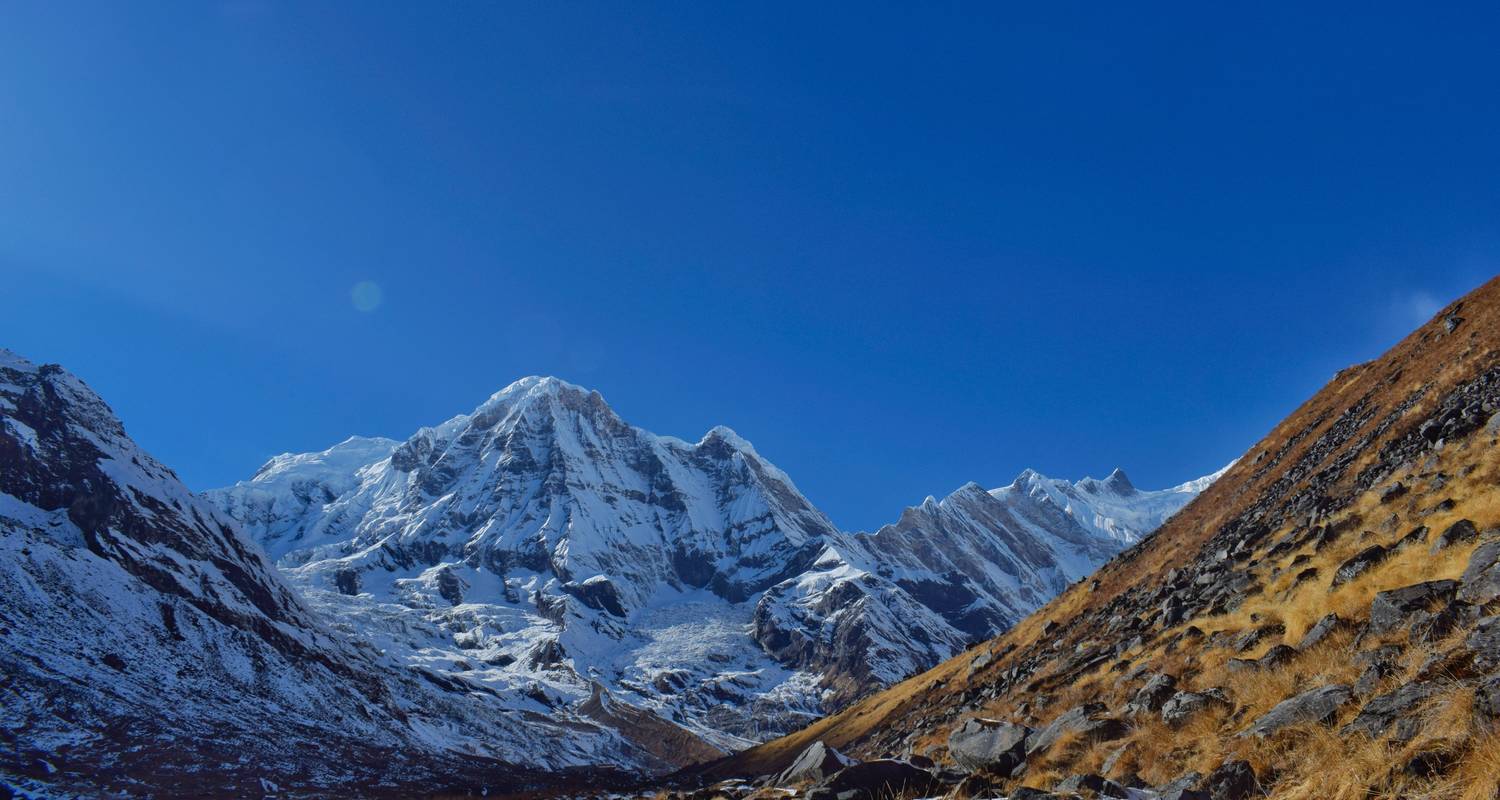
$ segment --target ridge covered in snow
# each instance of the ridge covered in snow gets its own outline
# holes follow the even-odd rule
[[[1139,541],[1158,527],[1169,517],[1210,485],[1231,466],[1232,463],[1211,474],[1164,490],[1141,490],[1135,487],[1123,470],[1117,468],[1102,480],[1086,477],[1076,482],[1047,478],[1032,470],[1025,470],[1008,486],[992,490],[991,494],[1004,502],[1016,502],[1023,494],[1039,503],[1046,502],[1060,509],[1091,535],[1114,540],[1128,546]]]
[[[633,759],[640,755],[611,731],[581,719],[565,725],[547,717],[523,718],[507,703],[458,677],[420,671],[338,631],[300,597],[229,518],[185,488],[171,471],[135,445],[109,407],[83,382],[55,365],[37,365],[0,348],[0,595],[0,669],[5,676],[0,727],[7,745],[0,754],[0,782],[36,796],[183,795],[208,786],[225,795],[260,794],[279,784],[309,791],[336,786],[355,793],[383,781],[457,781],[478,787],[523,788],[534,778],[514,763],[544,764],[536,748],[516,744],[540,740],[575,763]]]
[[[898,522],[869,534],[840,532],[780,471],[728,428],[715,428],[693,443],[644,431],[619,419],[598,393],[551,378],[533,377],[514,382],[472,410],[400,441],[355,438],[317,454],[277,456],[248,480],[206,496],[266,547],[293,585],[338,628],[411,665],[476,683],[545,716],[589,718],[634,745],[633,755],[608,762],[642,770],[704,758],[777,735],[994,635],[1157,525],[1196,495],[1197,485],[1141,493],[1120,472],[1103,481],[1060,482],[1027,472],[1011,486],[988,492],[974,484],[906,511]],[[665,737],[685,744],[653,761],[650,744]]]

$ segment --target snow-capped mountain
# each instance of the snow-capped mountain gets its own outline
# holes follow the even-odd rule
[[[1026,470],[1009,486],[989,491],[971,482],[940,501],[931,497],[877,532],[831,536],[828,550],[808,572],[769,590],[757,607],[755,636],[769,652],[796,665],[836,673],[834,703],[862,695],[872,685],[888,684],[1009,627],[1124,548],[1146,536],[1210,484],[1222,471],[1163,491],[1139,491],[1119,469],[1102,481],[1089,478],[1073,483]],[[875,606],[905,610],[895,619],[874,610]],[[871,595],[886,598],[878,603],[865,601]]]
[[[1170,516],[1203,491],[1232,466],[1232,462],[1216,472],[1164,490],[1138,490],[1121,469],[1116,469],[1103,480],[1085,478],[1075,483],[1043,476],[1032,470],[1026,470],[1009,486],[994,490],[990,494],[1016,508],[1024,507],[1028,502],[1037,506],[1050,505],[1063,511],[1085,532],[1095,537],[1112,539],[1128,546],[1137,542],[1156,529]]]
[[[727,428],[716,428],[695,443],[649,433],[621,421],[598,394],[552,378],[526,378],[497,393],[472,412],[419,431],[407,440],[352,439],[321,453],[277,457],[240,485],[208,493],[208,498],[264,545],[295,586],[339,628],[408,663],[543,705],[547,713],[591,719],[648,752],[668,734],[659,759],[682,763],[765,739],[960,651],[972,641],[998,632],[1152,528],[1195,494],[1191,488],[1139,493],[1120,476],[1071,484],[1027,473],[1012,486],[989,493],[971,484],[941,501],[930,500],[874,534],[841,533],[783,473]],[[619,764],[649,769],[649,757]]]
[[[0,596],[0,698],[0,784],[45,796],[257,796],[279,787],[318,792],[318,786],[371,795],[392,784],[520,789],[536,776],[510,765],[622,762],[645,757],[611,730],[581,717],[566,720],[523,707],[453,673],[423,670],[410,659],[396,661],[328,626],[223,514],[184,487],[173,473],[135,445],[108,406],[82,382],[57,366],[38,366],[0,348]]]

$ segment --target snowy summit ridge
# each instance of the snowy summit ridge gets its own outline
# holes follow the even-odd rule
[[[645,432],[619,419],[600,394],[554,378],[533,376],[512,383],[472,410],[400,441],[355,438],[317,454],[277,456],[249,480],[206,496],[265,546],[294,586],[339,627],[410,664],[481,684],[520,712],[590,720],[628,743],[611,755],[580,755],[634,768],[662,769],[770,738],[960,651],[972,640],[997,633],[1151,529],[1194,493],[1138,492],[1120,472],[1106,481],[1069,483],[1026,472],[1014,485],[989,492],[974,484],[903,514],[900,521],[870,534],[843,533],[797,489],[793,481],[730,429],[716,426],[695,443]],[[665,735],[696,747],[652,748]]]

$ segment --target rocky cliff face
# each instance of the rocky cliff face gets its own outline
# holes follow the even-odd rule
[[[352,439],[321,453],[277,457],[246,482],[207,494],[209,500],[263,543],[288,576],[337,627],[415,665],[479,683],[539,714],[588,718],[646,749],[664,726],[691,733],[700,744],[674,750],[678,764],[713,756],[771,737],[961,651],[968,644],[1004,628],[1145,532],[1191,497],[1191,488],[1144,494],[1120,481],[1070,484],[1033,475],[993,494],[971,487],[908,512],[900,523],[872,534],[843,534],[802,495],[788,477],[727,428],[716,428],[695,443],[654,435],[624,423],[597,394],[552,378],[527,378],[494,395],[474,410],[404,440]],[[621,763],[636,768],[660,768],[648,759]]]
[[[747,751],[714,766],[708,775],[774,774],[814,742],[858,758],[894,757],[934,768],[928,779],[956,782],[959,796],[1043,796],[1038,794],[1188,798],[1495,797],[1500,780],[1500,478],[1500,278],[1447,308],[1379,359],[1344,370],[1163,527],[996,639],[783,739]],[[811,798],[832,797],[836,774],[806,793]],[[878,796],[884,784],[865,782],[856,797]]]

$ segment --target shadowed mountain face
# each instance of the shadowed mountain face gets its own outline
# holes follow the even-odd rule
[[[1500,278],[1451,305],[1379,359],[1345,369],[1163,526],[997,638],[795,733],[714,764],[705,774],[719,776],[775,774],[815,742],[858,758],[924,756],[955,765],[969,779],[962,791],[997,796],[1038,789],[1147,797],[1494,797],[1500,785],[1500,462]],[[834,776],[812,794],[853,781]]]
[[[405,440],[352,439],[321,453],[279,456],[246,482],[207,494],[210,501],[262,542],[291,580],[334,625],[409,663],[482,684],[521,712],[606,726],[637,749],[585,756],[638,769],[657,769],[720,755],[779,734],[961,651],[973,641],[997,633],[1156,525],[1196,494],[1195,485],[1142,493],[1122,477],[1072,484],[1027,473],[1012,486],[989,493],[973,486],[908,511],[899,523],[872,534],[843,534],[797,490],[790,478],[727,428],[716,428],[695,443],[654,435],[622,422],[597,394],[551,378],[527,378],[509,386],[473,410]],[[650,756],[663,730],[691,745]]]

